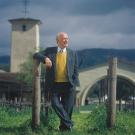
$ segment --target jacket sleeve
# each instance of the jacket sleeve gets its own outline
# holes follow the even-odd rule
[[[78,59],[76,51],[75,54],[75,59],[74,70],[73,79],[74,83],[76,86],[80,86],[79,78],[78,65]]]
[[[33,58],[38,60],[40,62],[45,63],[45,59],[47,56],[47,48],[46,50],[36,53],[33,55]]]

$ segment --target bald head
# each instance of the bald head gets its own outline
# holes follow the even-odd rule
[[[68,34],[65,32],[59,32],[56,37],[56,39],[57,43],[60,48],[66,48],[68,45]]]

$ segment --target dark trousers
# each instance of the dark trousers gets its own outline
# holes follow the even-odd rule
[[[70,83],[66,82],[62,82],[64,83],[54,83],[54,85],[52,91],[52,96],[51,100],[52,106],[56,113],[59,117],[61,121],[60,122],[60,127],[59,127],[60,129],[69,128],[73,126],[73,123],[71,119],[74,103],[75,97],[75,91],[73,87]]]

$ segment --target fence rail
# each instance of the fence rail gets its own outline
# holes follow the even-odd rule
[[[0,101],[0,107],[7,107],[16,108],[18,112],[20,110],[21,110],[25,108],[31,108],[32,107],[32,103],[30,102],[17,102],[17,103],[9,101]]]

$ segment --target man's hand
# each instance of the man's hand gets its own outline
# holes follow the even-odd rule
[[[47,56],[45,59],[45,64],[46,68],[51,68],[52,66],[52,62]]]

